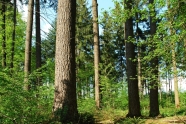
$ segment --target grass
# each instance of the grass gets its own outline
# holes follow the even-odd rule
[[[159,117],[151,118],[149,116],[149,98],[148,96],[144,96],[141,100],[140,102],[141,104],[141,111],[142,117],[138,118],[126,118],[127,112],[128,114],[127,106],[123,107],[124,106],[120,107],[119,104],[116,108],[109,106],[105,106],[99,110],[96,110],[95,104],[93,99],[88,99],[79,101],[79,108],[79,112],[84,113],[88,112],[89,114],[88,118],[85,113],[81,115],[85,115],[81,117],[86,119],[83,120],[88,120],[90,116],[91,117],[94,118],[95,123],[106,124],[158,124],[179,123],[181,123],[186,124],[186,103],[181,100],[181,108],[179,109],[175,109],[174,102],[173,98],[170,99],[166,98],[163,99],[159,102],[160,112],[161,115]]]

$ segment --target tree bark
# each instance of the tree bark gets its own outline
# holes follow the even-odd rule
[[[180,108],[180,104],[178,87],[178,75],[177,77],[178,73],[177,71],[176,56],[175,48],[176,46],[175,41],[170,41],[171,43],[172,60],[173,71],[174,83],[174,93],[175,97],[174,95],[175,103],[175,108],[178,108],[176,109]],[[171,1],[167,0],[167,3],[169,12],[169,16],[168,20],[170,21],[170,26],[174,25],[172,24],[173,22],[173,20],[171,16],[171,12],[170,8],[171,10],[170,5],[171,7],[170,2]],[[173,32],[173,28],[171,27],[170,28],[170,35],[175,34],[177,33],[175,32]]]
[[[141,62],[141,49],[142,48],[138,47],[138,80],[139,94],[141,99],[143,96],[143,89],[144,85],[143,82],[144,84],[142,77],[142,69],[141,65],[142,67]]]
[[[38,73],[36,83],[37,86],[41,85],[41,75],[40,77],[41,69],[40,71],[41,65],[41,40],[40,25],[40,0],[35,0],[35,12],[36,26],[36,68]]]
[[[55,90],[54,101],[53,110],[55,119],[59,120],[63,123],[75,123],[77,117],[78,111],[77,113],[77,108],[76,87],[76,74],[75,67],[76,69],[75,60],[75,32],[76,12],[76,0],[58,0],[58,5],[57,24],[56,39],[55,70]]]
[[[95,97],[96,107],[99,108],[100,108],[100,88],[99,73],[99,65],[100,59],[99,44],[99,34],[98,19],[98,7],[97,0],[92,0],[92,4],[93,18],[93,27],[94,43],[94,61],[95,77]]]
[[[25,75],[24,80],[25,84],[24,88],[25,90],[29,90],[30,87],[28,83],[29,83],[28,80],[29,76],[28,78],[30,71],[31,73],[31,54],[32,38],[32,32],[33,16],[33,12],[34,0],[29,0],[28,9],[27,25],[26,34],[25,49],[25,58],[24,71]]]
[[[154,55],[150,62],[152,71],[151,75],[150,84],[150,109],[149,116],[151,117],[158,116],[160,114],[159,109],[158,92],[158,58],[155,54],[155,57]],[[154,20],[153,22],[154,16],[150,16],[150,33],[153,41],[153,36],[156,32],[156,23]],[[156,45],[155,41],[150,42],[152,43],[151,51],[155,51],[156,49]],[[152,4],[154,3],[154,0],[149,0],[149,3]],[[151,13],[155,14],[155,6],[154,9]]]
[[[171,47],[172,51],[171,49],[172,53],[172,60],[173,70],[174,84],[174,93],[175,97],[174,95],[175,101],[175,108],[178,108],[176,109],[180,108],[179,96],[178,85],[178,76],[176,75],[178,75],[176,63],[176,56],[175,49],[175,45],[174,41],[170,41],[173,43],[171,45],[172,49]],[[171,34],[172,34],[171,30],[170,33]]]
[[[133,35],[133,21],[132,17],[131,17],[127,19],[125,23],[125,32],[124,34],[125,38],[126,42],[125,40],[126,57],[127,72],[128,90],[128,100],[129,111],[127,116],[130,117],[136,117],[141,116],[140,108],[139,95],[138,85],[137,72],[137,66],[135,61],[133,61],[135,58],[135,46],[133,42],[131,41],[134,36]],[[132,0],[128,0],[126,2],[125,0],[126,7],[124,8],[131,10],[132,8]]]

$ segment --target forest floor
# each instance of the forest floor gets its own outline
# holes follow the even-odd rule
[[[120,120],[115,121],[111,120],[106,120],[97,122],[97,124],[186,124],[186,116],[174,116],[170,117],[165,117],[149,118],[150,117],[146,118],[139,118],[135,119],[123,118]]]
[[[94,117],[96,121],[96,124],[186,124],[186,116],[185,114],[181,115],[177,115],[177,114],[170,116],[166,117],[168,116],[159,116],[154,118],[146,116],[138,118],[126,118],[126,115],[127,111],[122,111],[118,110],[120,111],[109,110],[105,111],[104,110],[100,112],[97,112]]]
[[[145,123],[143,124],[186,124],[186,116],[172,116],[174,117],[169,117],[159,118],[149,119],[145,120]]]

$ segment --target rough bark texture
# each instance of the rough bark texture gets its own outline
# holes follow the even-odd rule
[[[150,80],[150,111],[149,116],[154,117],[154,116],[158,116],[160,114],[159,109],[158,93],[158,58],[157,56],[153,56],[153,57],[150,63],[151,65],[152,72],[151,75],[152,76]],[[157,22],[153,21],[154,15],[153,18],[151,15],[150,18],[150,31],[152,38],[153,36],[156,32],[156,23]],[[156,45],[155,41],[150,42],[152,43],[152,46],[151,51],[154,51],[156,49]],[[154,3],[154,0],[149,0],[149,3],[152,4]],[[155,12],[155,8],[153,12],[154,14]]]
[[[96,107],[99,108],[100,108],[100,89],[99,74],[99,64],[100,60],[99,58],[100,54],[99,49],[99,34],[98,19],[98,7],[97,0],[92,0],[92,4],[93,20],[93,27],[94,43],[94,60],[95,76],[95,95]]]
[[[36,17],[35,15],[36,23],[36,69],[40,69],[38,70],[36,71],[40,73],[41,73],[40,66],[41,68],[41,41],[40,26],[40,0],[35,0],[35,13]],[[35,85],[41,85],[41,76],[37,75],[37,79],[36,82],[37,84]]]
[[[140,108],[139,95],[138,88],[137,71],[137,67],[136,62],[132,61],[135,59],[135,46],[131,41],[130,43],[130,38],[133,38],[133,21],[131,16],[130,18],[126,20],[125,25],[125,36],[126,42],[125,46],[126,52],[126,58],[127,72],[128,90],[128,98],[129,112],[127,116],[130,117],[136,117],[141,116]],[[126,2],[125,0],[126,6],[125,8],[131,10],[132,6],[132,0],[127,0]]]
[[[25,90],[29,90],[28,80],[28,76],[31,70],[31,46],[32,36],[32,32],[33,16],[33,10],[34,0],[29,0],[28,10],[27,25],[26,34],[25,49],[25,57],[24,70],[25,76],[24,80],[25,84],[24,88]]]
[[[76,120],[78,112],[77,111],[76,85],[75,58],[75,29],[76,9],[76,0],[58,0],[58,8],[57,23],[56,40],[56,44],[55,65],[55,92],[53,110],[55,119],[59,120],[64,124],[72,122],[72,123]]]

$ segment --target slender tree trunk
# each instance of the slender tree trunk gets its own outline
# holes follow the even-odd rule
[[[78,114],[77,109],[76,87],[76,74],[75,67],[76,69],[75,58],[75,33],[76,13],[76,0],[58,0],[58,7],[57,22],[56,41],[55,62],[55,92],[53,110],[55,119],[60,120],[61,122],[65,124],[70,123],[75,123]]]
[[[17,24],[16,20],[17,14],[16,16],[17,6],[17,0],[14,0],[14,10],[13,23],[14,23],[13,27],[12,40],[12,44],[11,48],[12,46],[11,51],[11,59],[10,68],[13,68],[15,66],[13,65],[14,59],[14,52],[15,42],[16,28],[16,22]]]
[[[177,73],[178,75],[177,71],[176,62],[175,47],[175,44],[173,40],[172,42],[172,46],[171,44],[172,48],[172,51],[171,49],[172,53],[172,58],[173,70],[174,84],[174,92],[175,98],[174,96],[175,100],[175,108],[180,108],[179,96],[178,85],[178,78]]]
[[[142,81],[141,67],[141,50],[139,46],[138,49],[138,59],[137,57],[138,61],[138,70],[137,68],[138,72],[138,84],[140,97],[144,96],[143,95]]]
[[[168,87],[168,70],[166,73],[166,98],[168,98],[169,89],[168,91],[169,88]]]
[[[35,0],[35,14],[36,24],[35,22],[36,26],[36,69],[39,69],[36,71],[40,74],[38,75],[37,76],[36,85],[39,86],[41,85],[41,75],[40,77],[41,69],[40,71],[41,65],[41,41],[40,26],[40,0]]]
[[[180,102],[179,98],[178,83],[178,75],[177,77],[178,73],[177,71],[176,56],[175,48],[176,46],[175,41],[171,41],[171,45],[172,59],[173,70],[174,84],[174,93],[175,97],[174,95],[175,103],[175,108],[180,108],[180,104],[179,100]],[[170,17],[168,18],[170,22],[170,26],[174,25],[172,24],[173,20],[171,17]],[[170,28],[170,35],[175,34],[175,31],[174,33],[171,26]],[[170,9],[170,2],[171,1],[167,0],[168,8],[169,9]],[[171,10],[169,10],[169,14],[170,12],[171,14]],[[168,15],[170,16],[172,14]]]
[[[3,17],[2,20],[2,28],[3,32],[2,37],[2,67],[5,68],[6,66],[6,0],[3,0],[2,3],[1,13]]]
[[[159,109],[158,93],[158,58],[159,57],[155,56],[151,59],[151,67],[152,71],[151,75],[152,75],[150,83],[150,111],[149,116],[154,117],[154,116],[158,116],[160,114]],[[156,32],[156,23],[157,22],[153,21],[154,16],[150,16],[150,32],[153,40],[153,37],[153,36]],[[153,41],[152,42],[151,41],[152,45],[151,51],[155,51],[156,49],[156,43]],[[154,3],[154,0],[149,0],[149,3],[152,4]],[[154,14],[155,12],[155,6],[153,12]]]
[[[175,98],[174,96],[175,102],[175,108],[180,108],[179,96],[178,85],[178,78],[177,74],[178,75],[176,63],[176,55],[175,48],[176,46],[175,41],[170,41],[171,43],[172,60],[173,70],[174,84],[174,92]],[[167,0],[167,2],[169,13],[170,14],[168,18],[168,19],[170,22],[170,26],[174,25],[172,24],[173,22],[173,20],[171,16],[170,18],[171,14],[170,2],[171,1]],[[171,27],[170,28],[170,35],[175,34],[175,32],[173,32],[173,28]]]
[[[141,99],[143,95],[143,90],[142,86],[143,88],[142,79],[142,71],[141,73],[142,70],[141,65],[142,67],[141,62],[141,53],[142,49],[141,51],[141,46],[137,46],[137,68],[138,80],[139,94]],[[135,21],[136,25],[136,39],[138,43],[143,34],[141,34],[143,33],[139,31],[141,31],[139,27],[139,23],[138,20],[139,20],[138,16],[139,16],[138,12],[135,13],[135,17],[136,23]],[[139,2],[139,1],[136,1],[136,3],[134,3],[138,8]]]
[[[185,38],[183,39],[184,43],[184,49],[185,47],[184,52],[183,64],[186,65],[186,39]],[[185,29],[186,27],[186,26],[184,27]],[[186,24],[185,23],[185,25],[186,25]]]
[[[137,71],[137,67],[136,62],[132,61],[135,59],[135,46],[131,41],[134,36],[133,35],[133,20],[131,16],[130,18],[126,20],[125,25],[125,34],[124,34],[126,42],[125,46],[126,52],[126,58],[127,72],[128,90],[128,100],[129,111],[127,116],[130,117],[136,117],[141,116],[140,108],[139,95],[138,86]],[[129,0],[125,1],[126,7],[124,7],[130,11],[132,8],[132,0]]]
[[[83,91],[82,86],[82,82],[79,77],[76,77],[76,79],[78,91],[77,90],[78,95],[78,99],[81,99],[82,97],[82,89]],[[79,72],[80,73],[81,64],[81,60],[79,59],[77,59],[76,64],[76,76]],[[77,46],[76,49],[76,56],[80,56],[81,53],[79,49],[78,48]],[[76,40],[77,44],[79,43],[78,37]]]
[[[94,60],[95,76],[95,95],[96,107],[99,108],[100,108],[100,89],[99,74],[99,64],[100,60],[99,55],[100,57],[99,46],[99,34],[98,19],[98,10],[97,5],[98,7],[97,0],[92,0],[92,4],[93,18],[93,27],[94,43]]]
[[[160,73],[158,73],[158,77],[159,89],[159,99],[161,103],[162,97],[162,85],[160,79]],[[161,66],[158,66],[158,71],[160,67]]]
[[[27,25],[26,34],[25,49],[25,58],[24,71],[25,75],[24,80],[25,84],[24,88],[25,90],[29,90],[29,86],[30,87],[28,83],[28,78],[29,74],[31,71],[31,54],[32,38],[32,32],[33,16],[33,12],[34,0],[29,0],[28,9]]]

